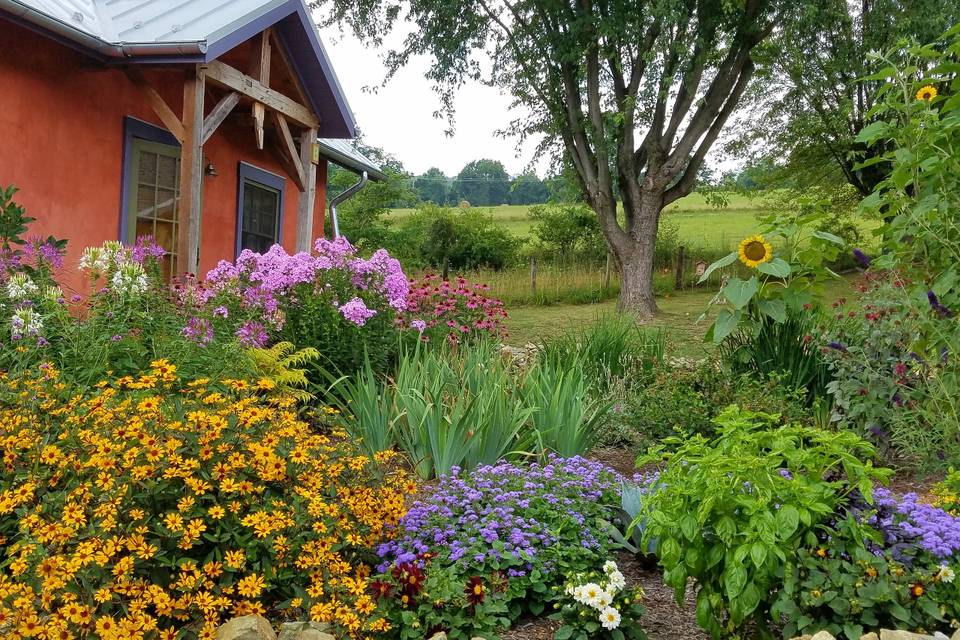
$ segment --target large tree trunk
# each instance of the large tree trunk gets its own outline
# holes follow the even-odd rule
[[[644,190],[639,202],[632,204],[633,212],[627,212],[630,241],[624,244],[611,243],[620,273],[621,286],[618,307],[619,311],[635,313],[639,319],[650,320],[658,310],[653,292],[654,256],[659,217],[663,199],[662,192]]]

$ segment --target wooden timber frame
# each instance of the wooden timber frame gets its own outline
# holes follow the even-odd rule
[[[197,274],[199,269],[200,236],[202,225],[202,209],[204,165],[203,146],[244,98],[252,101],[253,135],[258,149],[264,149],[266,118],[275,130],[277,143],[270,146],[299,190],[296,241],[296,251],[309,251],[311,246],[316,192],[316,166],[313,161],[313,149],[316,142],[319,118],[306,104],[305,93],[295,74],[291,73],[298,96],[294,99],[270,87],[271,52],[277,51],[288,69],[290,65],[282,46],[276,46],[270,41],[276,37],[270,28],[255,38],[249,75],[219,60],[189,66],[184,72],[182,114],[179,118],[137,67],[123,70],[159,118],[181,144],[179,218],[176,252],[179,257],[178,271]],[[205,97],[211,85],[226,91],[209,112],[205,114]],[[295,139],[291,124],[300,129],[299,142]]]

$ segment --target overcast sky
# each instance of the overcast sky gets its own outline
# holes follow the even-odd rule
[[[452,138],[445,135],[447,123],[432,116],[440,106],[439,99],[424,76],[427,60],[415,61],[401,71],[385,86],[372,93],[364,89],[380,86],[386,74],[381,51],[366,48],[350,34],[343,34],[336,28],[322,29],[320,34],[366,142],[384,149],[401,160],[408,171],[418,176],[434,165],[450,176],[456,175],[469,161],[485,157],[501,161],[510,174],[521,173],[534,158],[534,145],[530,143],[519,158],[515,152],[516,140],[497,137],[495,131],[508,125],[512,117],[509,109],[510,99],[495,89],[472,81],[463,87],[456,98],[456,133]],[[542,177],[549,164],[544,160],[536,163]]]
[[[542,178],[549,169],[549,158],[535,158],[535,143],[528,142],[518,156],[515,139],[505,139],[494,135],[498,129],[505,128],[514,117],[510,109],[510,99],[495,88],[468,81],[456,97],[456,129],[453,137],[446,136],[447,122],[432,115],[440,106],[439,99],[424,76],[428,63],[427,59],[414,60],[384,86],[380,86],[386,74],[382,51],[366,48],[351,34],[334,28],[321,29],[320,35],[366,142],[383,149],[397,157],[411,174],[420,175],[431,167],[439,167],[447,176],[455,176],[470,160],[489,158],[501,161],[511,175],[522,173],[531,163]],[[706,163],[723,171],[733,169],[741,163],[730,159],[719,160],[714,149]],[[397,35],[392,41],[400,42]]]

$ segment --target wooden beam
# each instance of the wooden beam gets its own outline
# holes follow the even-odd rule
[[[266,108],[264,104],[259,102],[254,102],[252,109],[252,115],[254,123],[254,127],[257,150],[263,150],[264,146],[264,127]]]
[[[241,98],[240,94],[236,92],[230,92],[219,101],[203,122],[202,132],[200,142],[201,145],[205,144],[239,102]]]
[[[304,168],[301,163],[299,151],[295,143],[285,118],[281,113],[271,112],[271,118],[278,134],[280,158],[295,184],[301,192],[306,191],[306,182]]]
[[[141,70],[132,68],[127,68],[123,71],[140,92],[156,114],[168,129],[182,144],[184,139],[184,128],[180,120],[161,96],[145,77]]]
[[[207,80],[247,96],[273,110],[282,114],[299,126],[307,128],[315,128],[319,127],[319,121],[309,108],[299,103],[285,95],[264,85],[254,78],[220,61],[213,61],[208,64],[207,71]]]
[[[199,267],[199,254],[201,219],[203,159],[201,138],[204,120],[205,66],[195,65],[185,72],[183,103],[183,122],[184,136],[181,151],[180,194],[178,210],[178,236],[177,240],[178,270],[197,274]]]
[[[303,131],[300,141],[300,163],[305,173],[305,189],[299,193],[296,240],[296,251],[308,252],[312,249],[314,213],[316,192],[316,165],[312,162],[313,148],[317,138],[317,132],[314,128]]]
[[[302,104],[309,105],[310,101],[308,96],[297,74],[290,58],[282,42],[280,42],[275,33],[271,33],[274,43],[274,48],[282,61],[293,83],[298,95],[297,96]]]
[[[250,75],[266,87],[270,87],[271,51],[271,42],[270,37],[272,30],[268,28],[262,32],[256,40],[254,44],[250,70]]]

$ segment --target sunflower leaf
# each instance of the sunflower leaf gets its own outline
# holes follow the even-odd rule
[[[790,264],[780,258],[776,258],[769,262],[763,263],[757,266],[757,270],[765,274],[780,278],[784,278],[789,276],[792,270]]]
[[[728,302],[738,309],[741,309],[746,306],[759,289],[756,277],[755,276],[745,281],[735,277],[730,279],[723,289],[723,293]]]
[[[738,310],[734,312],[728,309],[723,309],[719,312],[714,324],[711,329],[712,334],[711,338],[715,344],[719,344],[729,335],[735,330],[742,316],[742,311]]]
[[[707,267],[705,271],[698,281],[698,284],[707,280],[712,273],[718,269],[728,266],[734,263],[738,256],[737,252],[733,252],[719,259]]]

